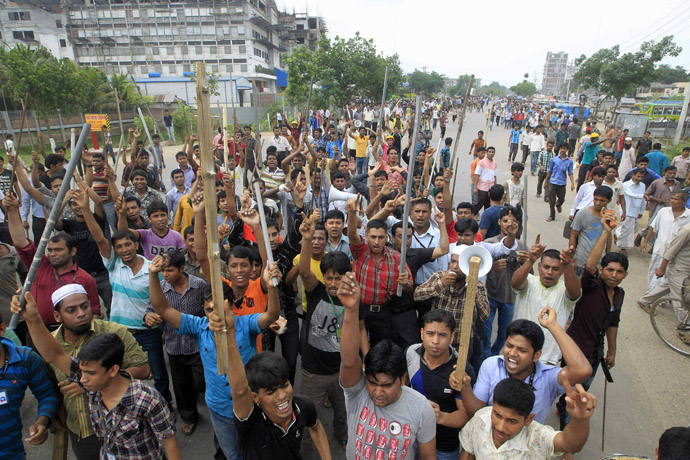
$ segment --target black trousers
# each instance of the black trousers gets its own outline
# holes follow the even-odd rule
[[[569,147],[568,152],[569,157],[571,157],[573,156],[576,145],[577,139],[568,139],[568,143]]]
[[[565,199],[566,189],[566,185],[561,185],[549,184],[549,197],[550,215],[551,219],[555,219],[556,205],[561,206],[563,205]]]
[[[577,191],[579,191],[580,187],[585,183],[587,176],[588,173],[590,169],[590,165],[586,164],[581,164],[579,169],[578,176]]]
[[[199,394],[205,393],[205,381],[202,361],[198,352],[190,355],[168,355],[175,399],[178,412],[181,418],[184,423],[195,423],[198,419],[199,415],[197,407],[197,398]]]
[[[525,164],[527,159],[530,154],[529,146],[523,145],[522,148],[523,153],[522,158],[522,163]]]
[[[37,217],[32,215],[32,230],[34,238],[34,242],[37,247],[38,245],[46,225],[46,219]]]
[[[101,444],[96,435],[94,434],[88,437],[80,439],[78,435],[70,431],[69,434],[73,452],[77,460],[91,460],[98,459],[100,454]]]
[[[519,146],[519,144],[517,143],[512,143],[510,144],[509,155],[509,160],[510,162],[514,162],[516,158]]]
[[[548,172],[544,170],[540,170],[538,174],[537,190],[537,194],[540,195],[542,194],[542,189],[544,182],[545,179],[548,173]],[[544,186],[545,192],[545,194],[548,194],[549,184],[547,183],[545,187]]]
[[[477,201],[473,209],[473,213],[476,215],[483,209],[487,209],[490,205],[490,201],[488,191],[479,190],[477,196]]]
[[[287,321],[287,330],[282,334],[278,336],[281,343],[281,351],[282,355],[288,363],[290,368],[290,373],[289,380],[294,387],[297,360],[299,351],[299,321],[296,309],[283,311],[284,316]],[[273,331],[269,329],[262,334],[264,346],[264,350],[275,350],[275,345],[276,335]]]
[[[388,305],[384,304],[379,306],[364,306],[364,315],[365,327],[368,333],[370,346],[372,348],[382,340],[394,340],[394,332],[391,326],[392,320],[392,313]]]

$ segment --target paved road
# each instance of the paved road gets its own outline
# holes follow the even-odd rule
[[[604,383],[600,372],[590,390],[599,398],[599,406],[592,420],[590,438],[583,451],[575,458],[592,460],[616,453],[653,457],[658,438],[665,429],[672,426],[688,425],[687,404],[690,394],[687,383],[690,379],[690,361],[664,346],[652,329],[648,316],[634,304],[644,292],[649,258],[631,250],[631,265],[627,279],[623,283],[626,296],[618,338],[617,364],[611,371],[615,382],[608,386],[606,441],[603,452],[601,446]],[[527,241],[532,243],[537,233],[541,234],[541,241],[551,248],[560,249],[567,243],[561,236],[564,219],[575,194],[568,191],[564,214],[558,215],[556,222],[546,223],[548,205],[535,197],[536,178],[529,177]],[[460,160],[456,173],[456,187],[454,203],[470,199],[469,164],[472,158],[466,154],[478,130],[486,127],[485,113],[479,114],[475,112],[467,115],[457,154]],[[213,457],[212,427],[204,406],[196,432],[191,436],[179,435],[183,458],[208,459]],[[497,146],[496,160],[499,166],[498,181],[502,183],[509,178],[510,165],[507,159],[508,131],[496,127],[487,133],[488,145]],[[27,447],[27,459],[50,458],[52,447],[52,436],[42,447]],[[327,410],[324,422],[335,459],[344,459],[344,451],[336,445],[332,437],[331,422],[331,411]],[[25,431],[35,416],[35,400],[28,394],[22,412]],[[168,165],[174,165],[175,147],[165,147]],[[446,135],[454,139],[458,124],[450,123]],[[559,426],[554,407],[548,421],[553,426]],[[440,133],[437,129],[430,145],[436,146]],[[299,377],[295,387],[299,394]],[[305,458],[314,458],[308,451]],[[69,458],[74,458],[70,451]]]

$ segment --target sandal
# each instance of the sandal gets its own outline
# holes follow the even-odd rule
[[[547,222],[551,222],[555,220],[554,218],[549,217],[546,219]]]
[[[196,423],[184,423],[183,421],[182,426],[182,432],[186,435],[188,436],[193,434],[195,430],[196,426]]]
[[[648,314],[650,313],[650,306],[648,305],[643,304],[642,302],[638,301],[637,304],[640,308]]]

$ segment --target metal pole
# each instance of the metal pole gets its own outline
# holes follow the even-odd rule
[[[121,138],[126,135],[125,134],[125,133],[121,115],[120,106],[120,102],[118,93],[117,88],[113,88],[114,92],[118,117],[119,126],[121,131],[120,134]]]
[[[22,310],[25,304],[25,295],[31,288],[35,276],[40,265],[47,246],[48,240],[53,231],[57,219],[58,219],[61,207],[56,204],[52,209],[48,219],[29,270],[19,298]],[[66,169],[63,182],[55,199],[56,203],[61,203],[70,187],[70,181],[78,164],[81,160],[81,154],[84,147],[89,136],[91,124],[85,123],[82,128],[76,147],[71,155],[70,161]],[[18,314],[13,314],[9,327],[13,331],[17,326],[20,318]]]
[[[256,128],[255,153],[255,165],[257,165],[261,160],[262,153],[261,148],[261,139],[260,120],[259,99],[259,95],[256,81],[254,81],[252,87],[252,103],[254,106],[254,111]],[[270,129],[270,123],[269,126]]]
[[[442,136],[438,141],[436,150],[434,152],[434,156],[435,156],[433,165],[429,175],[429,180],[428,184],[426,188],[429,190],[433,179],[433,175],[435,174],[438,163],[440,156],[439,148],[442,141]]]
[[[690,103],[690,91],[687,91],[690,89],[690,85],[686,91],[685,97],[678,124],[673,141],[673,145],[678,145],[684,129],[688,112],[688,107]]]
[[[268,266],[271,267],[274,261],[267,230],[266,218],[261,193],[259,181],[253,181],[254,191],[254,197],[256,201],[260,219],[264,242],[266,249]],[[273,287],[278,287],[279,282],[277,278],[273,277],[272,280]]]
[[[418,95],[416,99],[415,120],[415,125],[413,133],[413,146],[410,155],[410,161],[408,165],[408,177],[406,185],[406,189],[404,209],[402,219],[403,224],[402,231],[402,235],[407,235],[407,231],[409,224],[409,216],[410,200],[413,181],[410,175],[415,164],[418,145],[418,136],[420,127],[422,99],[422,95]],[[404,244],[401,245],[401,252],[399,273],[405,273],[407,244],[405,239]],[[402,286],[398,284],[397,291],[397,296],[402,296]]]

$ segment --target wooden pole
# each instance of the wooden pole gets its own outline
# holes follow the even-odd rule
[[[413,144],[411,148],[410,159],[408,166],[408,178],[406,184],[406,188],[405,201],[403,215],[403,223],[402,234],[407,236],[407,229],[409,225],[410,197],[411,199],[412,186],[414,181],[411,175],[413,172],[416,159],[418,141],[417,141],[420,128],[420,114],[422,103],[422,96],[418,94],[416,101],[415,124],[413,135]],[[406,272],[406,259],[407,245],[403,244],[401,247],[401,252],[399,273],[403,273]],[[402,286],[398,284],[397,291],[397,296],[402,296]]]
[[[224,160],[224,166],[226,173],[228,170],[228,160],[229,152],[226,133],[227,133],[227,127],[228,123],[227,116],[227,106],[223,106],[221,113],[222,133],[222,137]]]
[[[217,221],[217,200],[214,192],[216,177],[214,156],[213,158],[210,106],[210,94],[208,81],[206,75],[205,62],[196,62],[196,82],[198,117],[198,123],[197,128],[198,132],[201,161],[201,166],[206,204],[205,209],[205,215],[207,226],[206,238],[211,272],[209,278],[211,285],[215,313],[224,321],[225,317],[223,305],[224,300],[220,261],[220,252]],[[227,340],[227,333],[223,331],[216,335],[217,367],[219,375],[226,374],[228,369]]]
[[[255,166],[258,165],[261,160],[262,152],[260,122],[259,94],[258,89],[258,85],[256,81],[254,81],[252,87],[252,103],[254,107],[254,113],[256,129],[256,138],[254,146],[255,154]],[[251,183],[254,178],[252,177]]]
[[[67,460],[68,450],[68,444],[69,440],[68,433],[67,429],[62,429],[54,432],[53,449],[52,460]]]
[[[606,408],[607,388],[608,380],[609,379],[605,378],[604,383],[603,409],[602,428],[601,447],[601,451],[604,451],[605,437],[606,412]]]
[[[459,117],[458,126],[458,130],[456,136],[450,161],[450,167],[452,168],[454,164],[456,156],[456,152],[458,147],[460,138],[464,123],[464,120],[471,90],[474,81],[474,77],[473,73],[470,77],[464,100],[463,101],[463,106]],[[457,183],[457,179],[453,184],[452,196],[456,195],[455,194],[455,187]],[[457,171],[457,163],[455,167]]]
[[[467,284],[464,303],[462,320],[460,330],[457,364],[455,372],[458,379],[462,381],[463,375],[465,370],[473,324],[475,303],[477,288],[479,271],[481,263],[481,259],[477,256],[473,256],[470,260],[469,267],[469,274],[467,278]]]
[[[385,105],[387,93],[387,89],[389,73],[389,67],[387,66],[385,70],[384,84],[383,89],[382,99],[380,107],[380,112],[378,128],[381,130],[381,136],[379,136],[379,146],[383,145],[384,122],[385,116]]]
[[[23,112],[21,121],[19,134],[17,142],[14,147],[13,151],[14,157],[13,164],[13,168],[10,180],[10,184],[13,184],[15,180],[16,170],[18,163],[19,153],[19,149],[21,146],[22,136],[26,119],[27,106],[28,100],[28,93],[24,100],[22,103],[23,108]]]

